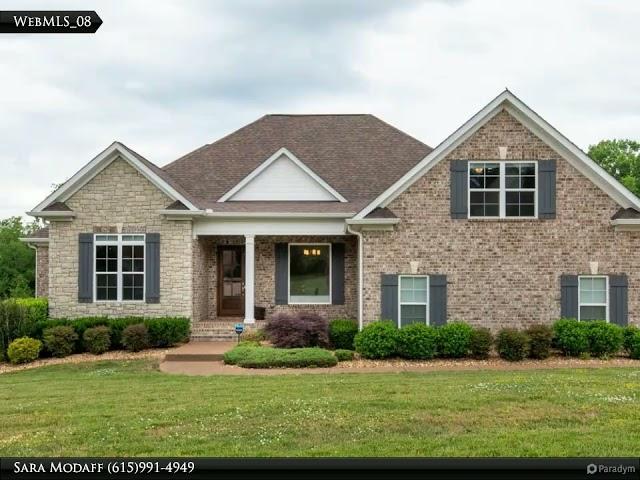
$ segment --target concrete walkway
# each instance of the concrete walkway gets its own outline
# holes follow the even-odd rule
[[[225,352],[233,348],[237,342],[225,342],[217,341],[215,342],[191,342],[181,346],[168,352],[164,359],[163,363],[170,362],[180,363],[185,362],[191,363],[196,362],[206,362],[221,361]]]

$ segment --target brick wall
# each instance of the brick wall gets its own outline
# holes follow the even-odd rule
[[[36,250],[36,291],[35,293],[36,297],[47,297],[49,294],[49,250],[48,246],[37,245]]]
[[[331,318],[342,317],[357,318],[357,243],[353,237],[306,237],[302,236],[290,237],[281,237],[255,236],[255,305],[266,308],[267,316],[280,311],[313,311]],[[275,305],[275,246],[276,242],[345,242],[345,305]],[[213,320],[217,317],[217,245],[244,245],[244,237],[236,236],[222,237],[212,236],[199,238],[194,249],[194,321]]]
[[[507,326],[523,327],[535,323],[550,323],[560,315],[560,274],[565,273],[589,273],[589,261],[598,261],[600,274],[625,273],[629,276],[629,322],[640,323],[640,265],[638,252],[640,232],[616,232],[610,224],[610,218],[619,207],[615,202],[504,110],[491,120],[391,203],[389,207],[401,220],[393,232],[365,232],[365,262],[364,321],[368,322],[378,319],[380,314],[380,273],[408,273],[410,260],[418,260],[420,273],[447,274],[448,283],[448,317],[496,329]],[[498,146],[508,145],[508,159],[557,159],[557,218],[553,220],[464,220],[450,218],[449,161],[454,159],[475,160],[494,160],[498,158]]]
[[[192,227],[190,221],[171,221],[161,218],[158,212],[173,201],[169,198],[126,162],[120,159],[113,162],[65,202],[77,215],[72,222],[51,222],[50,233],[50,263],[49,267],[50,289],[49,297],[51,317],[74,317],[96,315],[112,315],[116,316],[137,315],[158,316],[171,315],[192,317],[192,268],[193,264],[192,245]],[[83,233],[117,231],[120,226],[123,232],[134,233],[160,232],[161,280],[160,304],[135,303],[78,303],[78,234]]]

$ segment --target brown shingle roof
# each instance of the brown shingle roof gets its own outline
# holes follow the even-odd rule
[[[620,208],[611,218],[612,220],[619,219],[640,219],[640,212],[632,208]]]
[[[397,217],[392,211],[385,207],[386,208],[377,208],[368,214],[365,218],[397,218]]]
[[[49,238],[49,227],[47,226],[37,230],[32,233],[25,236],[25,238],[41,239],[42,238]]]
[[[43,211],[71,211],[71,208],[67,206],[64,202],[54,202],[43,209]]]
[[[428,146],[371,115],[267,115],[212,144],[206,145],[165,166],[162,170],[192,198],[198,207],[221,211],[357,212],[426,156],[432,149]],[[312,170],[347,199],[348,203],[328,202],[217,202],[217,200],[283,146],[288,149]]]

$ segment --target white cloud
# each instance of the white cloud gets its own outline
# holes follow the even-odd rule
[[[640,102],[639,29],[640,6],[637,2],[549,1],[512,2],[495,0],[447,1],[340,0],[208,1],[188,2],[149,1],[95,2],[93,6],[105,22],[96,35],[60,35],[0,36],[0,85],[2,96],[0,167],[0,218],[21,213],[37,204],[50,190],[51,185],[67,178],[116,138],[160,165],[164,164],[269,112],[371,112],[431,145],[437,144],[506,86],[583,148],[605,137],[638,137]],[[85,1],[58,2],[55,8],[84,9]],[[19,8],[43,9],[51,6],[42,1],[24,1]]]

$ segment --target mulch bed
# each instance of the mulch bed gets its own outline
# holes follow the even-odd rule
[[[89,362],[114,360],[163,359],[165,355],[170,349],[149,349],[138,352],[116,351],[110,351],[100,355],[95,355],[88,353],[81,353],[62,358],[43,358],[30,363],[15,365],[7,363],[0,363],[0,374],[52,365],[65,364],[73,364]]]

